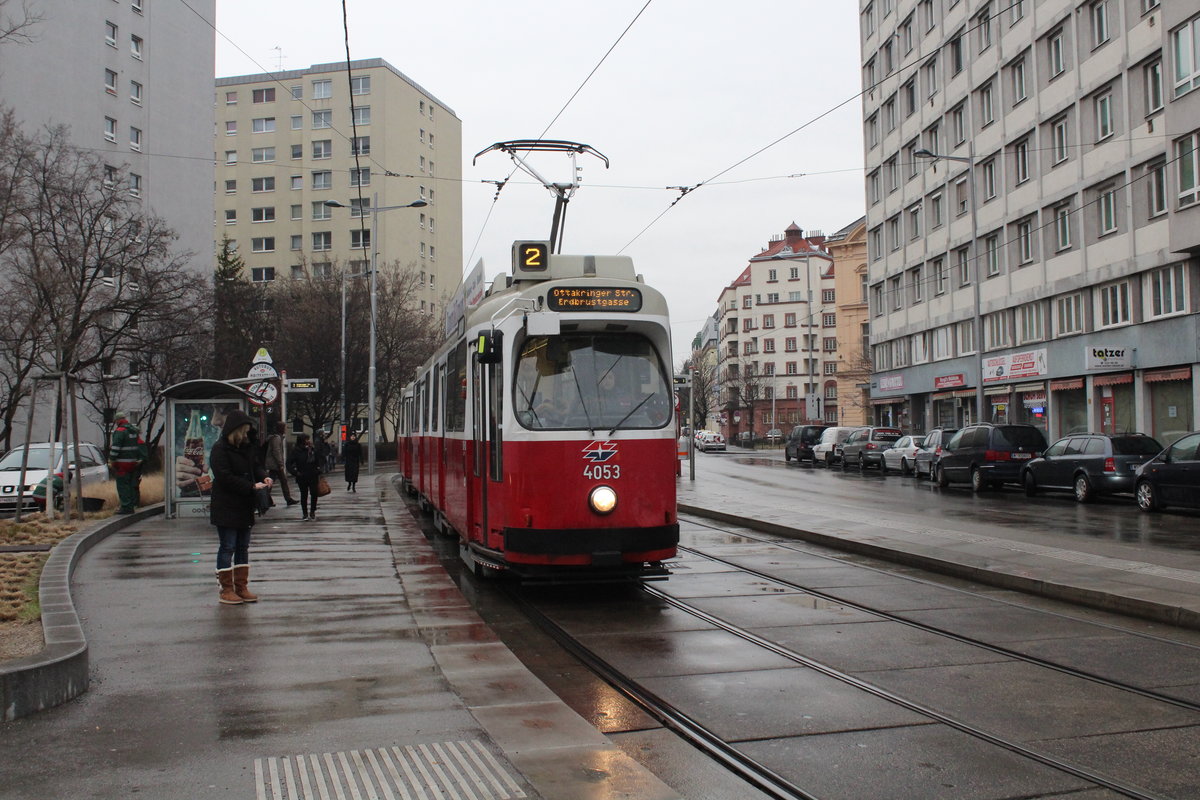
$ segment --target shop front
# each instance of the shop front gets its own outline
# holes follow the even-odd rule
[[[1053,426],[1057,437],[1089,431],[1086,388],[1083,377],[1063,380],[1054,380],[1050,382],[1050,392]]]
[[[1093,379],[1093,399],[1096,409],[1096,416],[1093,421],[1098,432],[1111,434],[1125,432],[1133,432],[1138,430],[1136,410],[1134,399],[1134,381],[1132,372],[1096,375]]]
[[[1046,386],[1042,383],[1020,384],[1014,388],[1013,421],[1019,423],[1032,425],[1039,428],[1045,437],[1049,438],[1049,421]]]
[[[1194,414],[1193,401],[1192,371],[1189,366],[1169,369],[1147,371],[1143,374],[1151,424],[1149,433],[1163,445],[1168,445],[1190,431]]]

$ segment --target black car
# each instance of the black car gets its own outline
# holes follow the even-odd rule
[[[1135,493],[1139,507],[1145,511],[1159,510],[1169,505],[1174,506],[1200,507],[1200,431],[1183,436],[1140,467],[1136,478]]]
[[[991,486],[1020,482],[1024,464],[1041,455],[1046,448],[1046,442],[1041,430],[1031,425],[1015,424],[992,424],[982,423],[964,428],[954,435],[943,448],[943,452],[935,468],[935,480],[942,488],[953,482],[969,482],[973,490],[979,492]]]
[[[957,428],[945,427],[939,427],[931,430],[926,436],[921,449],[914,455],[914,473],[918,479],[925,475],[932,480],[935,475],[935,467],[942,453],[944,447],[958,430]]]
[[[1073,492],[1077,502],[1086,502],[1099,495],[1133,491],[1138,467],[1160,452],[1163,448],[1155,439],[1138,433],[1112,435],[1104,434],[1076,434],[1062,438],[1048,447],[1040,458],[1036,458],[1027,463],[1022,470],[1022,483],[1028,496],[1032,496],[1041,490],[1060,490]]]
[[[804,425],[793,427],[787,437],[784,447],[785,462],[794,459],[799,462],[806,460],[815,461],[813,454],[813,447],[821,441],[822,434],[830,426],[818,425]]]
[[[841,445],[841,460],[843,471],[854,465],[860,470],[864,470],[870,464],[882,469],[883,462],[882,457],[884,450],[888,449],[904,435],[899,428],[885,427],[862,427],[855,430]]]

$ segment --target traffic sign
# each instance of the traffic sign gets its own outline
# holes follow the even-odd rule
[[[319,379],[315,378],[309,379],[288,379],[286,382],[285,391],[290,392],[317,392],[320,390],[319,383]]]
[[[252,365],[247,374],[247,378],[252,378],[260,380],[278,379],[278,372],[272,364],[264,362],[259,362]]]
[[[273,360],[265,347],[260,347],[251,361],[255,364],[262,363],[272,364]]]
[[[275,384],[271,382],[259,382],[247,387],[247,392],[252,395],[251,402],[260,405],[269,405],[273,404],[280,394]]]

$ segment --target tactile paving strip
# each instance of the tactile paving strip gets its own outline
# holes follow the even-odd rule
[[[257,794],[257,800],[502,800],[527,797],[510,774],[479,741],[473,740],[295,756],[256,759],[254,763]]]

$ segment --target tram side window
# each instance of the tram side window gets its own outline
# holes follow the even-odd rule
[[[446,370],[446,432],[461,432],[465,430],[467,396],[467,346],[464,340],[450,354]]]
[[[503,481],[503,440],[501,420],[503,419],[504,393],[503,366],[499,364],[488,365],[488,383],[489,399],[488,420],[490,444],[490,476],[493,481]]]
[[[440,387],[443,371],[440,366],[434,366],[430,401],[431,405],[430,422],[430,432],[436,432],[440,429],[438,424],[440,409]]]
[[[421,406],[420,410],[421,420],[421,429],[422,433],[429,433],[429,377],[428,373],[421,382]]]

